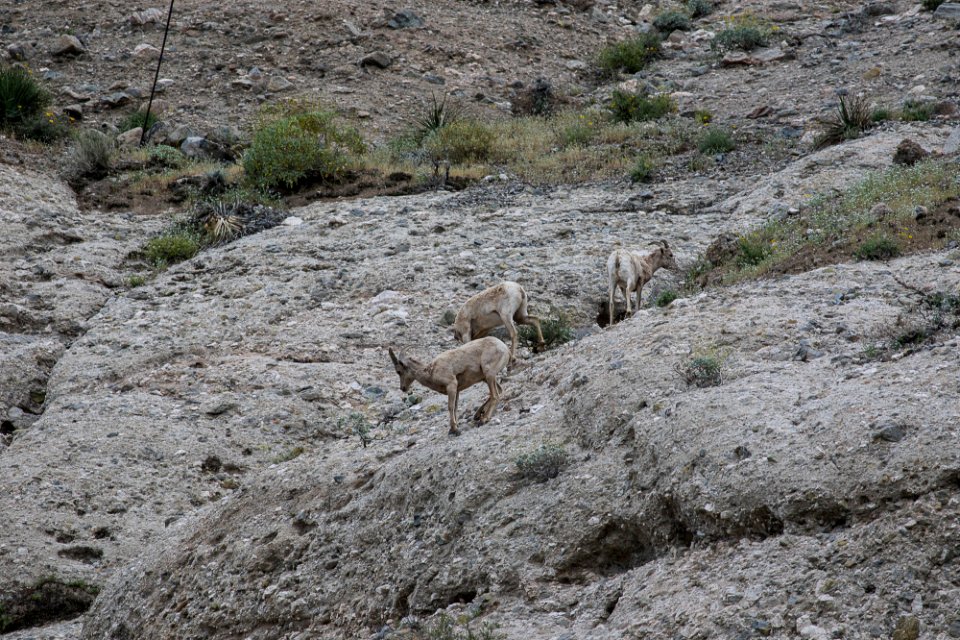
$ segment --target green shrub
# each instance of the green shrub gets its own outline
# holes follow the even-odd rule
[[[44,143],[50,143],[68,136],[70,130],[63,118],[56,116],[53,112],[47,111],[29,118],[12,128],[20,137]]]
[[[630,179],[634,182],[646,182],[652,179],[656,166],[653,160],[645,155],[638,157],[630,171]]]
[[[520,455],[515,459],[515,463],[519,477],[542,482],[557,477],[568,462],[568,455],[562,446],[546,442],[531,452]]]
[[[664,94],[648,97],[639,93],[632,93],[616,90],[612,93],[609,107],[614,121],[627,123],[637,121],[648,121],[658,119],[676,110],[676,105],[669,95]]]
[[[177,226],[148,241],[144,249],[144,255],[148,262],[159,268],[164,268],[172,264],[192,258],[200,249],[201,239],[198,233],[190,229],[181,226]]]
[[[571,341],[574,337],[573,331],[565,314],[551,305],[551,316],[540,320],[541,330],[544,340],[544,348],[548,349]],[[518,340],[521,345],[533,350],[539,348],[535,328],[527,325],[521,325],[518,329]]]
[[[714,10],[714,4],[709,0],[688,0],[686,7],[692,19],[696,19],[711,14]]]
[[[431,95],[431,103],[425,106],[420,114],[414,116],[412,120],[413,128],[412,137],[418,145],[431,134],[460,120],[463,114],[462,107],[447,102],[448,97],[444,95],[442,99],[438,101],[436,95]]]
[[[665,307],[680,297],[678,293],[672,289],[668,289],[661,292],[655,297],[654,302],[657,307]]]
[[[677,10],[672,10],[659,14],[653,21],[653,25],[658,31],[668,34],[674,31],[688,31],[691,27],[690,17],[687,13]]]
[[[598,64],[601,70],[607,73],[613,73],[620,71],[633,74],[641,70],[654,58],[659,55],[661,48],[661,42],[659,36],[654,33],[646,33],[632,39],[619,42],[608,46],[601,51],[598,58]]]
[[[161,167],[165,169],[180,169],[187,165],[188,159],[176,148],[166,145],[156,145],[148,147],[147,152],[147,162],[151,165]]]
[[[866,98],[861,96],[840,96],[837,111],[829,119],[822,121],[823,130],[814,142],[815,148],[822,148],[830,145],[857,138],[874,124],[873,113],[870,109]]]
[[[707,110],[695,110],[693,116],[695,121],[703,125],[709,124],[713,119],[713,115],[711,111]]]
[[[770,245],[762,236],[748,236],[739,237],[738,246],[737,265],[742,268],[758,265],[764,261],[772,252]]]
[[[904,105],[901,111],[901,120],[906,121],[929,121],[934,113],[935,104],[928,102],[923,102],[908,100]]]
[[[156,114],[152,112],[148,116],[146,112],[137,110],[129,114],[122,119],[119,125],[120,132],[125,132],[141,126],[144,130],[149,130],[158,120]]]
[[[44,110],[51,102],[51,95],[38,84],[29,71],[19,67],[0,68],[0,128],[15,128],[44,114]]]
[[[872,122],[876,123],[893,120],[895,115],[891,109],[884,107],[878,107],[873,110],[870,115],[870,118]]]
[[[698,145],[698,149],[703,153],[715,154],[728,152],[735,149],[736,145],[728,131],[718,128],[711,128],[701,136]]]
[[[900,247],[896,240],[883,234],[876,234],[863,242],[857,250],[855,255],[861,260],[886,260],[900,255]]]
[[[717,33],[711,44],[712,48],[721,52],[737,49],[745,51],[751,51],[757,48],[766,46],[769,42],[769,31],[753,19],[742,19],[741,21],[728,28],[722,30]]]
[[[573,146],[588,146],[596,137],[600,129],[598,122],[599,114],[593,115],[585,115],[581,114],[574,122],[563,127],[559,133],[559,142],[561,147],[565,148]]]
[[[443,611],[431,624],[424,626],[423,635],[412,636],[412,640],[505,640],[505,636],[498,632],[498,627],[494,624],[485,622],[476,629],[471,628],[472,614],[468,613],[455,618]]]
[[[722,363],[719,357],[715,355],[701,355],[691,359],[684,363],[678,363],[675,370],[686,383],[701,388],[720,385],[722,381]]]
[[[87,129],[81,131],[67,154],[64,173],[68,180],[75,182],[91,179],[100,179],[106,176],[112,167],[116,152],[116,146],[112,138],[95,130]]]
[[[130,288],[135,288],[141,286],[146,283],[146,277],[142,275],[138,274],[133,275],[129,276],[127,283]]]
[[[347,416],[341,416],[337,422],[338,428],[345,430],[351,435],[356,435],[359,439],[363,448],[366,448],[369,444],[373,442],[372,427],[364,414],[359,412],[352,412]]]
[[[471,162],[482,162],[488,159],[492,151],[495,138],[492,129],[482,122],[472,119],[462,119],[446,125],[430,134],[424,141],[424,146],[431,158],[436,161],[441,160],[450,162],[454,164],[463,164]]]
[[[287,104],[287,110],[272,110],[265,112],[254,133],[251,145],[242,158],[246,179],[256,187],[265,190],[281,187],[292,189],[307,180],[329,181],[338,178],[365,148],[357,130],[339,124],[334,113],[314,105],[292,102]]]

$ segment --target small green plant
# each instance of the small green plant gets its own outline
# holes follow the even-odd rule
[[[341,416],[338,420],[338,428],[358,437],[364,449],[370,444],[373,442],[372,427],[363,413],[357,412],[352,412],[347,416]]]
[[[922,0],[921,4],[924,9],[928,11],[934,11],[942,4],[947,0]]]
[[[560,146],[564,148],[579,146],[584,147],[592,143],[595,139],[600,131],[600,114],[580,114],[574,121],[564,126],[560,131],[558,135]]]
[[[704,125],[708,125],[713,119],[713,114],[708,110],[695,110],[694,113],[694,118],[697,123]]]
[[[906,121],[929,121],[933,115],[935,106],[932,102],[924,102],[913,100],[906,101],[901,110],[901,120]]]
[[[28,70],[18,67],[0,68],[0,129],[14,129],[37,117],[44,115],[44,109],[50,104],[51,98],[50,94],[36,81]]]
[[[125,132],[136,128],[141,127],[145,130],[149,130],[158,120],[156,114],[152,112],[148,114],[144,111],[137,110],[124,117],[118,125],[121,132]]]
[[[736,263],[740,268],[744,268],[758,265],[764,261],[773,252],[770,244],[762,234],[749,234],[738,239],[738,254],[736,259]]]
[[[430,134],[424,141],[424,146],[431,158],[435,161],[448,161],[453,164],[464,164],[472,162],[482,162],[488,159],[492,151],[495,138],[492,129],[480,121],[472,119],[461,119],[439,129]]]
[[[571,341],[575,337],[566,314],[551,305],[551,311],[550,316],[540,320],[541,330],[544,340],[544,348],[548,349]],[[535,329],[531,326],[523,325],[518,328],[518,340],[521,345],[531,349],[539,348]]]
[[[247,180],[257,188],[267,190],[282,187],[293,189],[307,180],[331,181],[342,175],[351,164],[364,150],[362,139],[355,129],[340,124],[334,113],[314,104],[292,101],[278,107],[265,110],[254,133],[252,142],[243,157],[243,167]]]
[[[569,456],[562,446],[552,443],[544,443],[534,450],[520,455],[515,458],[515,463],[519,477],[541,482],[557,477],[567,464]]]
[[[616,90],[611,94],[611,100],[608,107],[615,121],[627,123],[637,121],[648,121],[658,119],[676,110],[676,104],[669,95],[663,94],[649,97],[639,93],[633,93]]]
[[[666,289],[668,290],[661,291],[654,299],[655,306],[660,307],[665,307],[681,296],[673,289]]]
[[[876,123],[893,120],[895,116],[894,112],[890,109],[886,107],[877,107],[871,111],[870,120],[874,123]]]
[[[638,157],[630,171],[630,179],[634,182],[646,182],[651,180],[654,174],[656,167],[656,163],[648,156],[642,155]]]
[[[271,459],[272,464],[278,464],[290,461],[298,457],[306,451],[302,446],[295,446]]]
[[[873,115],[866,98],[862,96],[840,96],[837,109],[831,117],[821,122],[823,130],[814,142],[815,148],[821,148],[859,137],[874,124]]]
[[[130,275],[127,283],[129,288],[135,288],[144,285],[146,282],[146,277],[142,275],[138,274]]]
[[[856,251],[856,257],[861,260],[886,260],[900,255],[900,247],[896,240],[884,234],[876,234],[865,240]]]
[[[678,363],[675,368],[676,372],[687,384],[701,388],[720,385],[722,381],[722,360],[717,354],[703,354],[692,358],[683,363]]]
[[[116,145],[112,139],[96,130],[86,129],[79,133],[73,145],[67,154],[64,173],[68,180],[74,183],[92,179],[100,179],[106,176],[112,168],[114,159],[116,155]]]
[[[404,399],[404,404],[408,407],[412,407],[419,404],[423,401],[422,397],[414,393],[409,393]]]
[[[183,225],[177,225],[148,241],[143,251],[146,260],[157,268],[161,269],[173,264],[192,258],[200,249],[200,237],[198,233]]]
[[[731,135],[727,130],[714,127],[710,127],[700,138],[698,142],[698,148],[701,153],[710,154],[726,153],[735,149],[736,145]]]
[[[436,95],[431,94],[431,104],[425,106],[421,113],[413,117],[412,124],[414,128],[413,138],[418,145],[431,134],[459,121],[463,114],[462,108],[454,103],[448,103],[448,98],[445,94],[439,102]]]
[[[710,0],[688,0],[686,7],[692,19],[697,19],[711,14],[714,10],[714,3]]]
[[[683,290],[688,292],[695,291],[701,288],[706,275],[710,272],[713,266],[710,262],[703,257],[698,257],[694,264],[689,267],[684,275],[684,281]]]
[[[751,51],[757,48],[767,46],[771,29],[751,15],[743,15],[733,19],[729,22],[730,26],[718,32],[712,42],[711,47],[721,53],[736,49],[744,51]]]
[[[659,14],[653,21],[653,25],[658,31],[668,34],[674,31],[688,31],[691,27],[690,16],[685,12],[677,10],[671,10]]]
[[[178,169],[182,168],[188,164],[188,159],[176,148],[166,145],[155,145],[147,148],[147,161],[150,165],[167,169]]]
[[[471,628],[472,616],[466,614],[455,618],[444,611],[429,625],[424,630],[424,635],[415,638],[425,638],[425,640],[505,640],[505,636],[498,632],[498,627],[491,623],[483,623],[476,631]]]
[[[661,41],[659,35],[652,33],[638,35],[632,39],[619,42],[608,46],[601,51],[598,57],[598,65],[603,72],[611,74],[621,71],[632,74],[642,70],[649,62],[660,54],[661,48]]]

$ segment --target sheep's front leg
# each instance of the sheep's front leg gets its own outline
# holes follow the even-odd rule
[[[636,310],[638,313],[641,308],[641,295],[643,284],[638,284],[636,291]]]
[[[511,340],[510,355],[510,364],[514,363],[516,359],[516,353],[518,346],[518,333],[516,327],[513,322],[512,319],[501,314],[498,314],[509,335]]]
[[[624,296],[626,304],[626,313],[628,317],[631,312],[631,292],[629,286],[625,284],[622,289]]]
[[[448,404],[450,425],[449,434],[452,435],[459,435],[460,431],[458,430],[457,419],[458,391],[459,393],[458,383],[454,380],[453,382],[447,385],[446,389],[448,397]]]
[[[608,311],[609,317],[609,321],[608,326],[612,326],[614,323],[614,312],[615,306],[614,297],[616,289],[616,285],[612,280],[609,287]]]

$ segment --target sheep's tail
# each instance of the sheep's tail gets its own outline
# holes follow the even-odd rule
[[[619,251],[615,253],[614,273],[619,275],[620,265],[620,253]]]

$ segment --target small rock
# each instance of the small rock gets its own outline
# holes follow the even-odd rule
[[[956,20],[960,21],[960,3],[943,3],[936,9],[933,15],[934,18],[950,20]]]
[[[6,50],[11,59],[15,61],[23,61],[27,59],[30,50],[29,46],[17,43],[14,43],[7,46]]]
[[[892,635],[892,640],[917,640],[920,633],[920,622],[915,616],[901,616],[898,621]]]
[[[283,220],[281,224],[287,226],[299,226],[303,224],[303,219],[299,217],[295,216],[289,216]]]
[[[425,22],[410,9],[405,9],[396,13],[387,23],[387,27],[394,29],[417,28],[424,26]]]
[[[360,59],[359,64],[361,67],[374,66],[383,69],[391,65],[393,61],[389,55],[381,51],[377,51],[364,56]]]
[[[946,155],[950,155],[956,153],[960,148],[960,127],[956,127],[953,131],[944,145],[943,152]]]
[[[947,628],[947,632],[950,637],[955,638],[960,638],[960,618],[958,618],[951,622]]]
[[[158,24],[163,20],[164,14],[159,8],[149,8],[148,9],[134,13],[127,19],[132,26],[141,26],[152,23],[154,24]]]
[[[879,220],[887,217],[893,215],[892,209],[885,202],[880,202],[873,206],[870,211],[869,215]]]
[[[73,104],[63,107],[62,112],[64,115],[75,120],[83,120],[83,104],[77,103],[79,104]]]
[[[160,56],[160,49],[149,44],[141,43],[134,48],[132,53],[133,57],[140,59],[158,59]]]
[[[87,51],[81,41],[76,37],[68,34],[62,34],[58,39],[52,50],[52,54],[59,57],[72,56],[79,56]]]
[[[895,164],[910,166],[928,157],[930,153],[924,149],[916,142],[910,139],[904,139],[899,144],[894,155],[893,162]]]
[[[117,144],[122,147],[132,147],[138,145],[143,133],[142,127],[136,127],[119,134],[116,138]]]
[[[271,92],[276,93],[289,90],[294,88],[295,84],[282,76],[274,75],[276,76],[271,76],[267,85],[267,90]]]
[[[893,423],[888,423],[880,426],[880,427],[874,437],[874,441],[882,441],[894,443],[902,440],[906,437],[907,433],[905,426]]]
[[[117,92],[101,97],[100,101],[101,106],[108,108],[118,108],[129,104],[133,98],[128,94],[124,92]]]
[[[773,630],[771,623],[765,620],[758,620],[760,619],[752,621],[751,625],[751,629],[755,631],[758,635],[766,637],[771,635]]]

